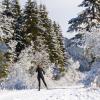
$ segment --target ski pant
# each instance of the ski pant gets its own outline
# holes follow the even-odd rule
[[[40,92],[41,82],[41,78],[43,82],[47,89],[47,85],[45,81],[44,77],[38,77],[40,76],[37,77],[38,81],[39,90]]]

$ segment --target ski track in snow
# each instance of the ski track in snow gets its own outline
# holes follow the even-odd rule
[[[11,91],[5,90],[0,90],[0,100],[100,100],[100,89],[86,88],[75,86],[69,86],[71,87],[59,88],[52,88],[48,90],[44,89],[41,89],[41,91],[36,90],[38,89],[26,90],[15,90]]]

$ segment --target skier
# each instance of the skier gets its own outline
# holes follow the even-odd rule
[[[40,92],[41,82],[41,78],[46,88],[48,89],[47,85],[44,78],[43,74],[45,74],[44,70],[43,69],[40,65],[38,65],[36,70],[37,74],[38,72],[37,77],[39,85],[39,89],[38,89]]]

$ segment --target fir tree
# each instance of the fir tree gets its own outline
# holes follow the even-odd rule
[[[2,9],[1,14],[1,20],[2,26],[1,27],[4,35],[5,36],[1,38],[4,38],[6,43],[8,43],[9,42],[11,37],[12,37],[13,31],[13,27],[12,29],[13,25],[12,27],[13,17],[11,9],[11,2],[9,0],[5,0],[3,1],[2,2],[2,6],[1,4]]]
[[[14,33],[12,24],[13,22],[13,17],[11,9],[11,4],[10,0],[3,0],[1,5],[0,6],[0,34],[1,32],[0,37],[1,41],[0,39],[0,44],[4,45],[6,47],[4,51],[2,51],[4,52],[0,51],[0,67],[1,65],[0,70],[0,78],[7,76],[8,72],[7,74],[8,71],[8,68],[9,64],[7,63],[10,63],[12,59],[11,54],[11,49],[10,45],[11,39],[13,35],[13,31]]]
[[[31,0],[27,0],[29,1],[27,2],[24,10],[24,23],[23,28],[24,36],[25,40],[24,41],[26,45],[26,46],[31,45],[32,41],[34,43],[35,49],[37,44],[38,45],[36,42],[37,36],[39,35],[40,31],[38,28],[39,24],[39,20],[38,11],[37,3],[34,1],[33,3]]]
[[[53,26],[52,25],[52,21],[49,19],[48,14],[46,10],[46,9],[45,5],[43,5],[41,4],[39,8],[40,17],[42,22],[41,24],[42,24],[46,31],[45,32],[44,36],[45,40],[45,44],[47,47],[47,51],[49,54],[50,61],[53,63],[55,62],[54,59],[53,55],[54,57],[53,52],[54,47],[52,39],[53,35],[52,37],[53,29],[52,31]]]
[[[17,59],[21,51],[22,50],[26,47],[25,46],[22,41],[24,37],[23,38],[22,27],[23,23],[24,19],[23,21],[23,16],[21,10],[20,3],[19,5],[19,0],[12,0],[11,4],[14,21],[13,24],[13,29],[14,31],[13,38],[11,38],[17,42],[16,46],[15,51],[17,57],[16,57]]]
[[[56,35],[55,38],[56,36],[56,44],[55,42],[56,46],[56,52],[58,56],[56,59],[58,60],[58,63],[60,67],[61,65],[61,70],[64,70],[64,67],[66,63],[65,50],[64,46],[62,33],[60,27],[60,25],[56,24],[55,20],[53,24],[54,30],[54,31]]]
[[[57,26],[53,25],[52,21],[49,19],[47,10],[46,9],[45,5],[40,5],[39,10],[40,8],[39,12],[40,10],[39,14],[40,12],[40,16],[42,23],[42,24],[45,29],[46,30],[44,34],[43,33],[45,40],[45,44],[47,47],[47,51],[49,54],[50,61],[53,63],[55,63],[61,67],[62,70],[64,68],[64,64],[63,59],[62,59],[64,56],[63,54],[61,59],[61,56],[60,53],[63,52],[61,49],[60,43],[62,43],[61,40],[62,42],[60,35],[57,34],[59,33],[57,29],[56,31]],[[60,40],[58,38],[59,36]]]
[[[69,21],[70,26],[68,30],[69,31],[78,31],[82,30],[91,31],[92,28],[95,27],[97,28],[100,22],[100,1],[98,0],[85,0],[78,6],[81,7],[85,7],[86,9],[81,12],[78,16],[79,17],[73,18]]]

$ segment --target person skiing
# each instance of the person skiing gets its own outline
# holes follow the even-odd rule
[[[39,89],[38,89],[40,92],[41,82],[41,78],[46,88],[48,89],[47,85],[44,78],[43,74],[45,74],[45,72],[41,66],[39,64],[36,69],[36,71],[38,74],[37,73],[38,85]]]

